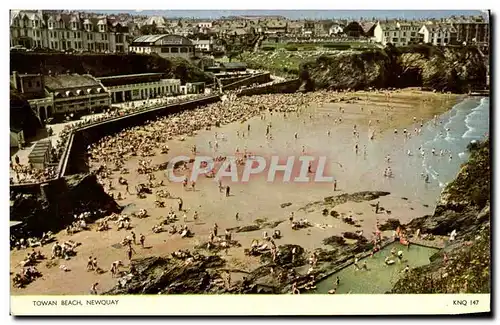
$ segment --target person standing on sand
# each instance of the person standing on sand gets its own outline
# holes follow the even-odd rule
[[[230,195],[230,187],[228,186],[226,186],[226,197],[229,197]]]
[[[333,186],[333,190],[336,191],[337,189],[337,180],[334,180]]]
[[[97,290],[97,286],[100,284],[96,282],[97,283],[95,283],[91,286],[90,293],[92,295],[96,295],[98,294]]]
[[[87,264],[87,271],[95,270],[94,269],[93,264],[93,260],[92,256],[89,256]]]
[[[127,253],[127,254],[129,261],[131,260],[133,252],[134,253],[136,253],[134,249],[133,250],[132,246],[129,246]]]
[[[183,202],[182,198],[178,198],[178,210],[181,211],[182,211],[183,203]]]
[[[144,248],[145,238],[146,237],[142,234],[140,234],[140,238],[139,240],[142,248]]]
[[[239,213],[236,213],[235,217],[236,221],[239,221]]]
[[[375,208],[375,213],[378,214],[379,208],[379,201],[377,201]]]

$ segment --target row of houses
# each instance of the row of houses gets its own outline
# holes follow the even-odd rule
[[[377,42],[383,45],[390,43],[397,46],[403,46],[412,43],[427,43],[435,45],[462,44],[468,45],[473,44],[481,47],[488,48],[490,40],[490,28],[488,22],[483,19],[477,18],[478,19],[458,20],[450,19],[444,22],[426,22],[422,23],[414,22],[396,22],[384,23],[378,22],[373,31],[373,39]]]
[[[57,51],[66,51],[70,50],[100,52],[126,52],[128,49],[128,44],[130,40],[129,27],[126,22],[111,19],[106,16],[90,16],[83,13],[55,13],[45,12],[41,10],[11,10],[10,15],[10,47],[21,46],[28,49],[35,48],[46,48]]]
[[[141,31],[157,35],[176,35],[191,39],[194,49],[202,52],[211,51],[217,39],[226,39],[233,36],[264,35],[270,38],[276,37],[317,38],[342,35],[357,38],[361,37],[371,39],[384,45],[390,43],[397,45],[405,45],[416,41],[443,45],[455,42],[488,46],[490,35],[489,20],[484,17],[450,17],[445,19],[429,21],[386,21],[308,20],[289,20],[282,17],[235,17],[210,21],[190,19],[168,19],[159,16],[147,17],[135,17],[128,15],[99,15],[91,13],[47,11],[37,10],[11,10],[10,17],[10,47],[21,46],[27,48],[46,48],[58,51],[72,50],[98,52],[128,52],[147,53],[145,48],[139,44],[149,40],[145,34],[141,39]],[[192,57],[189,45],[186,52],[173,52],[171,56]],[[200,35],[207,36],[200,39]],[[179,50],[184,51],[181,46]]]

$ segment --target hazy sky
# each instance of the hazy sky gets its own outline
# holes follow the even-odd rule
[[[292,19],[299,19],[303,18],[312,19],[353,18],[354,19],[375,17],[380,19],[387,18],[404,18],[411,19],[448,17],[452,15],[477,15],[481,14],[481,10],[143,10],[139,11],[131,10],[85,10],[89,11],[109,14],[114,13],[126,13],[153,16],[203,18],[215,19],[226,16],[255,15],[277,15],[286,17]]]

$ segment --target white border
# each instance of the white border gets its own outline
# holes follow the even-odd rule
[[[254,0],[250,2],[242,2],[223,0],[200,1],[158,2],[149,0],[143,0],[139,2],[122,2],[116,4],[93,0],[82,2],[50,1],[23,1],[10,2],[2,2],[2,25],[5,29],[0,35],[2,42],[6,47],[1,53],[3,57],[2,64],[3,76],[0,80],[4,85],[2,93],[2,99],[3,107],[0,111],[2,123],[8,124],[8,83],[7,79],[9,58],[7,53],[7,47],[9,35],[7,9],[12,8],[56,8],[79,9],[109,9],[114,7],[129,8],[137,8],[138,3],[142,8],[181,9],[251,9],[353,9],[360,9],[368,7],[373,10],[375,6],[381,9],[422,9],[427,10],[449,8],[455,9],[488,8],[496,10],[498,1],[487,0],[473,1],[467,0],[439,1],[422,0],[410,3],[399,1],[380,0],[375,3],[370,3],[360,0],[352,0],[345,2],[341,2],[310,0],[303,2],[272,2],[261,0]],[[297,312],[325,304],[336,301],[338,306],[342,306],[344,311],[349,310],[351,305],[359,305],[361,296],[353,295],[349,297],[344,296],[326,297],[321,296],[311,297],[303,295],[299,297],[285,296],[268,300],[270,296],[264,296],[257,298],[247,296],[241,297],[223,296],[220,301],[227,299],[231,301],[242,299],[257,300],[251,304],[254,312],[270,304],[276,305],[276,299],[292,300]],[[1,314],[9,324],[13,319],[5,316],[9,314],[10,297],[9,292],[10,284],[7,280],[8,269],[9,251],[7,246],[8,226],[2,227],[5,248],[1,251],[4,268],[3,272],[5,280],[0,282],[2,291],[4,294]],[[8,182],[7,165],[8,157],[1,160],[6,164],[0,171],[3,182],[1,189],[4,199],[0,201],[3,210],[8,218]],[[429,298],[420,296],[420,298],[411,308],[415,309],[436,307]],[[5,155],[8,156],[7,124],[4,134],[0,139]],[[387,304],[389,297],[398,297],[385,295],[377,298],[380,304]],[[497,49],[499,33],[495,33],[495,54]],[[41,321],[34,319],[24,321],[29,324]],[[94,320],[93,323],[107,322],[111,320]],[[304,304],[305,300],[312,302],[317,299],[312,305]],[[495,114],[495,126],[498,121],[499,114]],[[499,233],[496,225],[495,229],[494,233]],[[258,319],[260,323],[268,320]],[[140,308],[145,306],[142,300]],[[491,130],[496,136],[496,130]],[[183,299],[193,299],[188,296]],[[494,199],[498,199],[496,192]],[[435,295],[435,299],[442,299]],[[124,300],[134,299],[129,297]],[[498,92],[498,87],[494,89]],[[189,305],[193,304],[192,300]],[[265,301],[269,301],[266,305]]]

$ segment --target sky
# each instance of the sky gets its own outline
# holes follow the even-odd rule
[[[87,11],[107,14],[118,13],[126,13],[139,15],[156,16],[162,16],[172,18],[180,17],[187,18],[216,19],[229,16],[255,15],[259,16],[268,15],[274,15],[283,16],[290,19],[351,19],[370,18],[374,17],[378,19],[393,18],[418,19],[425,18],[437,18],[448,17],[452,15],[479,15],[483,12],[480,10],[99,10],[84,10]]]

